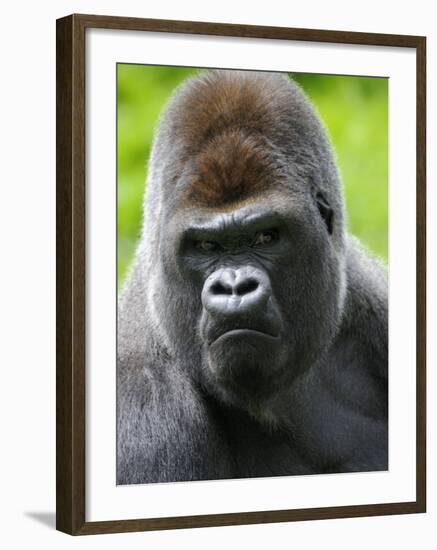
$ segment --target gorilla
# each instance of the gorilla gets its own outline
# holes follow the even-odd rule
[[[323,126],[303,92],[287,75],[244,71],[208,70],[187,80],[175,93],[160,120],[151,154],[144,210],[145,221],[133,265],[119,301],[117,361],[117,484],[130,484],[343,472],[387,470],[388,464],[388,295],[386,271],[347,232],[340,178],[332,148]]]

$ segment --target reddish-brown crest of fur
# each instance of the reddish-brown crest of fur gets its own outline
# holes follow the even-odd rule
[[[219,206],[241,201],[254,194],[259,195],[275,181],[275,171],[263,145],[253,136],[240,129],[229,129],[211,140],[195,161],[195,172],[193,176],[186,195],[189,202],[202,206],[209,207]]]
[[[192,178],[185,195],[188,203],[206,207],[218,207],[242,201],[255,194],[258,195],[278,181],[279,177],[277,171],[278,163],[273,161],[271,149],[268,145],[268,130],[274,126],[274,118],[279,114],[274,112],[272,97],[283,96],[285,84],[281,76],[274,79],[252,73],[246,75],[240,72],[217,71],[195,83],[185,98],[185,113],[189,113],[189,117],[183,117],[179,122],[185,141],[190,149],[195,152]]]

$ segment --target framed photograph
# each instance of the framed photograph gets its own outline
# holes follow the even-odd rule
[[[425,256],[426,166],[426,41],[424,37],[83,15],[70,15],[57,22],[57,529],[73,535],[426,512]]]

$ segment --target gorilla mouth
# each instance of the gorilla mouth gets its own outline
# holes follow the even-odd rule
[[[234,328],[221,333],[214,339],[209,343],[210,346],[226,338],[231,337],[241,338],[242,337],[258,338],[279,339],[279,334],[275,334],[271,332],[250,328]]]

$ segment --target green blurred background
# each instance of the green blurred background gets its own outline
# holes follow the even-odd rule
[[[380,78],[300,74],[293,76],[312,100],[327,127],[336,151],[337,159],[341,172],[346,201],[349,229],[371,252],[387,261],[388,219],[388,80]],[[174,90],[184,79],[199,71],[195,69],[119,64],[117,81],[118,87],[118,181],[118,280],[121,284],[132,259],[141,229],[142,203],[151,143],[159,114]]]

